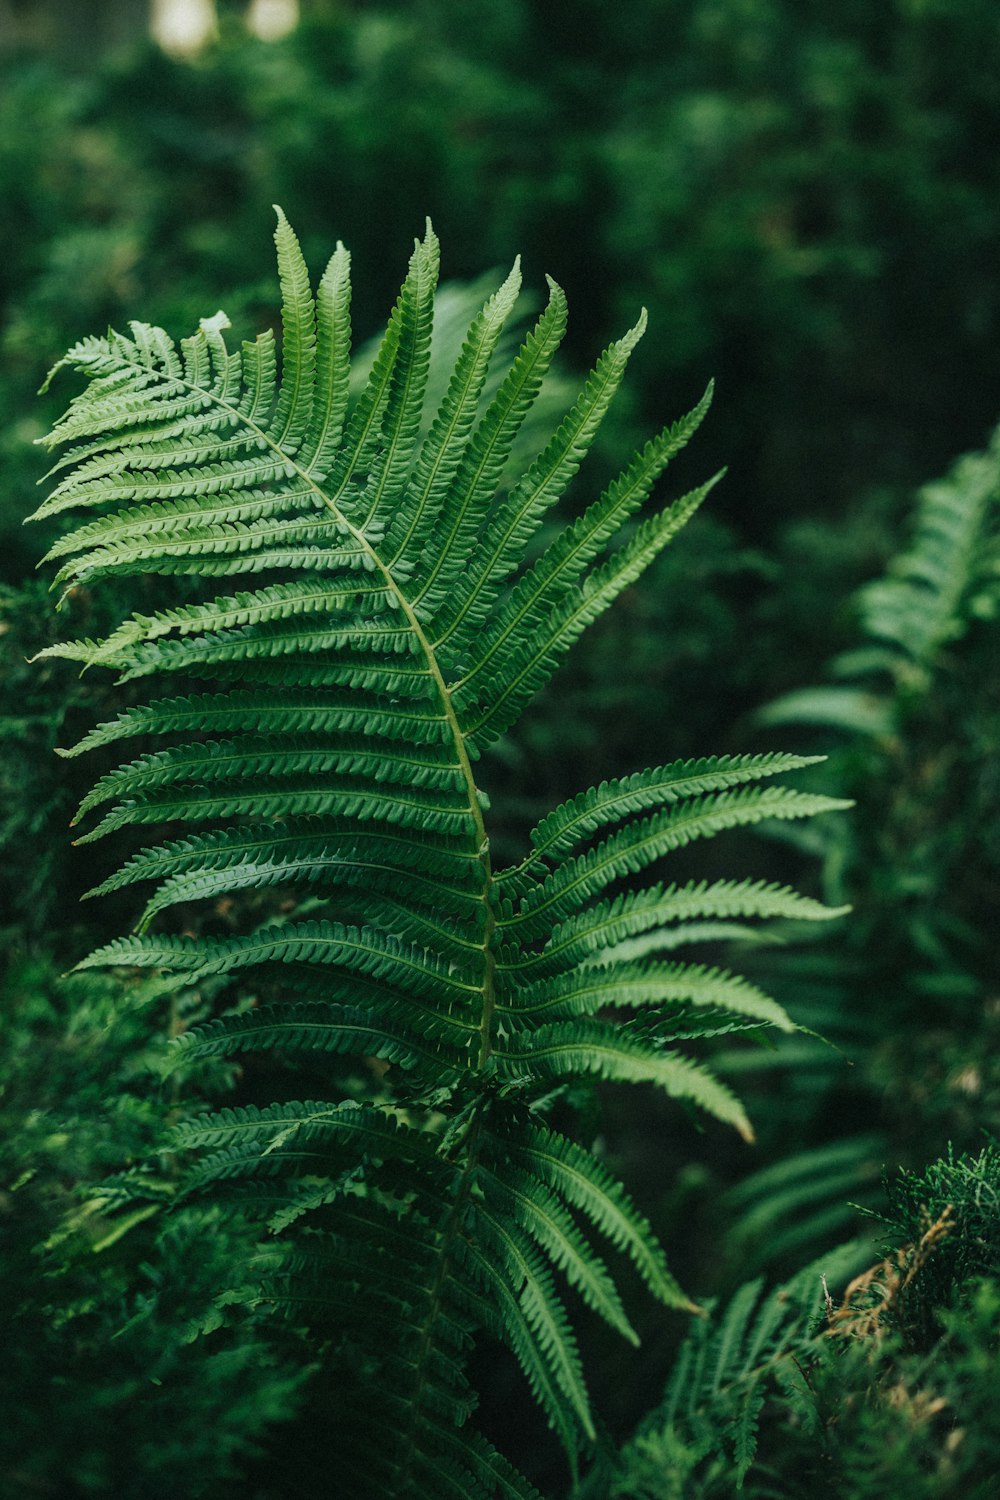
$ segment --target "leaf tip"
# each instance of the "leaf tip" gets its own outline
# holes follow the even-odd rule
[[[208,334],[218,334],[231,327],[231,322],[224,310],[219,309],[213,316],[199,319],[199,326],[202,331]]]

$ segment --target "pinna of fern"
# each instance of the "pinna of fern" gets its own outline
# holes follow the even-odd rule
[[[186,1055],[239,1057],[266,1048],[327,1068],[328,1094],[308,1102],[223,1110],[179,1127],[176,1146],[192,1151],[188,1192],[232,1193],[273,1232],[261,1245],[257,1297],[321,1333],[336,1414],[338,1471],[357,1496],[526,1496],[534,1492],[465,1421],[475,1402],[462,1369],[470,1342],[485,1330],[511,1347],[574,1467],[596,1432],[563,1282],[633,1343],[636,1337],[595,1241],[600,1235],[630,1258],[652,1293],[668,1306],[689,1306],[639,1209],[593,1153],[546,1122],[546,1102],[576,1078],[651,1084],[752,1135],[742,1104],[685,1045],[702,1034],[792,1024],[775,1000],[729,971],[663,956],[752,918],[826,919],[829,908],[767,881],[636,879],[690,841],[766,820],[803,818],[844,805],[773,782],[808,762],[790,754],[713,757],[641,771],[579,794],[541,820],[519,865],[495,870],[476,762],[548,680],[575,639],[634,581],[702,502],[714,480],[638,520],[661,473],[699,425],[711,396],[655,437],[529,566],[525,549],[578,470],[621,379],[646,317],[602,354],[571,408],[522,474],[510,475],[508,458],[566,329],[566,302],[558,285],[501,380],[484,396],[488,365],[519,294],[518,264],[472,322],[434,421],[420,441],[439,258],[432,229],[418,243],[365,387],[349,398],[349,255],[339,245],[314,293],[295,235],[279,210],[276,237],[282,297],[281,375],[271,331],[231,352],[219,313],[177,347],[164,331],[143,324],[78,343],[62,362],[88,379],[47,442],[70,447],[36,519],[82,509],[86,517],[51,548],[66,592],[108,576],[187,574],[189,601],[126,619],[104,639],[65,642],[50,653],[115,670],[121,681],[168,673],[178,685],[93,730],[65,754],[138,740],[141,753],[99,779],[78,813],[93,820],[78,842],[149,824],[193,823],[193,831],[141,849],[96,889],[150,886],[139,928],[82,961],[238,979],[252,969],[266,1000],[185,1034]],[[275,886],[310,898],[309,912],[230,937],[177,936],[156,928],[170,906]],[[388,1070],[364,1102],[339,1090],[337,1057],[380,1058]]]

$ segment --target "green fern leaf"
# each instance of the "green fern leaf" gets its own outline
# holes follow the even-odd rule
[[[182,1035],[177,1057],[245,1057],[264,1049],[308,1068],[313,1102],[215,1112],[178,1129],[185,1190],[233,1197],[262,1227],[256,1286],[228,1290],[313,1332],[342,1412],[336,1471],[352,1494],[388,1500],[538,1500],[533,1490],[473,1431],[465,1359],[474,1339],[488,1333],[511,1347],[575,1471],[596,1430],[562,1281],[630,1342],[636,1338],[594,1239],[608,1238],[664,1304],[691,1309],[644,1217],[591,1150],[543,1121],[553,1094],[576,1079],[646,1082],[751,1136],[743,1105],[692,1051],[703,1035],[792,1022],[775,1000],[724,968],[656,957],[686,942],[749,932],[757,919],[822,920],[838,914],[775,883],[726,880],[625,889],[625,882],[693,840],[770,819],[808,817],[843,804],[762,782],[812,763],[795,755],[706,758],[635,773],[574,797],[539,823],[522,862],[496,871],[475,762],[549,678],[579,634],[633,583],[706,497],[713,481],[649,513],[655,483],[704,418],[712,392],[656,438],[529,563],[526,549],[579,471],[645,325],[645,315],[601,356],[567,415],[546,425],[543,385],[567,325],[559,286],[506,369],[498,370],[520,285],[519,264],[473,318],[426,417],[439,251],[431,226],[411,254],[407,275],[363,386],[351,386],[349,253],[339,244],[314,291],[297,238],[280,210],[275,235],[281,296],[280,361],[270,332],[230,352],[220,312],[179,343],[146,323],[78,342],[60,363],[86,380],[46,443],[67,446],[36,519],[78,515],[49,553],[71,611],[79,583],[143,589],[104,640],[68,640],[41,653],[113,670],[122,684],[171,673],[177,685],[120,710],[63,754],[133,745],[81,801],[81,845],[158,824],[177,825],[96,883],[94,895],[148,883],[139,929],[80,962],[167,971],[236,995],[237,1006]],[[268,915],[255,931],[240,900],[232,935],[177,936],[167,925],[177,904],[229,902],[252,890]],[[157,577],[186,577],[184,599],[157,594]],[[538,456],[509,476],[516,441]],[[366,1103],[353,1099],[361,1074],[374,1080]]]

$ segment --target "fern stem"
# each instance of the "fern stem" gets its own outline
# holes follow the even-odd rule
[[[446,1283],[450,1269],[453,1246],[460,1230],[462,1213],[467,1201],[478,1162],[478,1146],[485,1101],[481,1099],[474,1104],[471,1119],[462,1144],[466,1147],[466,1157],[456,1193],[441,1233],[441,1240],[437,1266],[431,1288],[428,1310],[415,1360],[415,1386],[410,1404],[408,1429],[402,1439],[406,1454],[396,1493],[403,1500],[408,1485],[415,1453],[415,1426],[423,1390],[427,1377],[429,1358],[435,1344],[434,1329],[442,1309]]]

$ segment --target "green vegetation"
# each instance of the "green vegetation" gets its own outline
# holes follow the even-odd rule
[[[858,1261],[859,1245],[847,1244],[762,1298],[760,1281],[744,1284],[718,1316],[696,1324],[681,1349],[663,1402],[606,1470],[596,1472],[585,1492],[638,1500],[781,1495],[878,1496],[905,1483],[908,1492],[929,1500],[969,1494],[983,1500],[996,1489],[997,1412],[989,1393],[1000,1332],[1000,1292],[995,1275],[1000,1253],[1000,1153],[989,1147],[975,1159],[950,1157],[920,1174],[908,1174],[892,1187],[884,1259],[854,1277],[836,1306],[827,1287]]]
[[[187,61],[169,58],[145,38],[146,0],[0,2],[0,170],[7,210],[0,288],[0,948],[0,1261],[5,1339],[0,1491],[14,1500],[182,1495],[279,1500],[301,1493],[541,1495],[547,1500],[994,1495],[1000,1482],[996,1409],[1000,982],[993,931],[1000,856],[997,411],[1000,33],[991,0],[822,5],[779,0],[638,0],[625,17],[599,4],[301,0],[299,26],[273,44],[249,35],[243,0],[218,0],[219,36]],[[443,241],[446,283],[436,288],[436,239],[422,236],[386,334],[374,337],[426,214]],[[345,251],[309,289],[339,239],[354,253],[351,364]],[[277,199],[298,231],[279,224],[280,292],[268,241]],[[66,435],[42,494],[39,438]],[[67,345],[72,366],[35,394]]]
[[[238,998],[248,969],[261,996],[177,1037],[187,1059],[290,1054],[314,1098],[203,1114],[173,1128],[171,1150],[206,1152],[174,1187],[212,1202],[237,1185],[241,1212],[276,1236],[255,1252],[248,1287],[224,1277],[217,1296],[270,1306],[307,1326],[343,1430],[324,1453],[361,1496],[485,1495],[535,1493],[463,1426],[470,1410],[464,1352],[485,1331],[510,1347],[577,1473],[579,1455],[597,1436],[579,1356],[554,1271],[627,1340],[637,1341],[613,1283],[573,1210],[631,1258],[650,1291],[668,1306],[689,1306],[645,1221],[608,1171],[549,1115],[586,1078],[650,1084],[753,1136],[743,1105],[678,1043],[793,1022],[774,999],[728,970],[662,958],[755,918],[810,922],[840,914],[769,880],[624,883],[674,851],[730,828],[810,817],[848,804],[764,782],[810,763],[797,755],[714,757],[644,770],[578,794],[537,823],[522,861],[497,868],[474,764],[548,679],[574,640],[642,573],[706,497],[708,483],[630,527],[661,473],[701,423],[709,397],[647,444],[597,499],[525,568],[525,547],[578,469],[621,379],[646,317],[602,355],[575,402],[524,473],[508,473],[510,450],[564,332],[567,305],[558,286],[485,407],[480,403],[490,359],[520,289],[518,265],[473,320],[426,437],[420,435],[440,255],[432,229],[419,243],[364,388],[349,411],[350,257],[339,245],[313,294],[298,242],[280,209],[276,239],[283,302],[280,381],[271,330],[230,353],[220,312],[180,345],[148,323],[80,342],[61,362],[89,379],[47,441],[66,450],[36,521],[82,510],[87,518],[49,549],[67,591],[105,579],[191,576],[200,599],[128,617],[103,638],[53,644],[39,654],[117,670],[120,685],[161,672],[216,688],[129,706],[63,755],[171,736],[175,742],[109,770],[82,800],[75,822],[108,805],[78,844],[149,824],[222,824],[136,853],[92,895],[154,880],[136,935],[103,946],[76,966],[163,970],[194,983],[225,975]],[[150,931],[171,907],[230,899],[246,889],[281,891],[292,910],[231,936]],[[162,1202],[165,1185],[147,1169],[119,1188],[128,1205]],[[212,597],[216,579],[263,574],[288,580]],[[385,1063],[366,1090],[356,1071]]]

